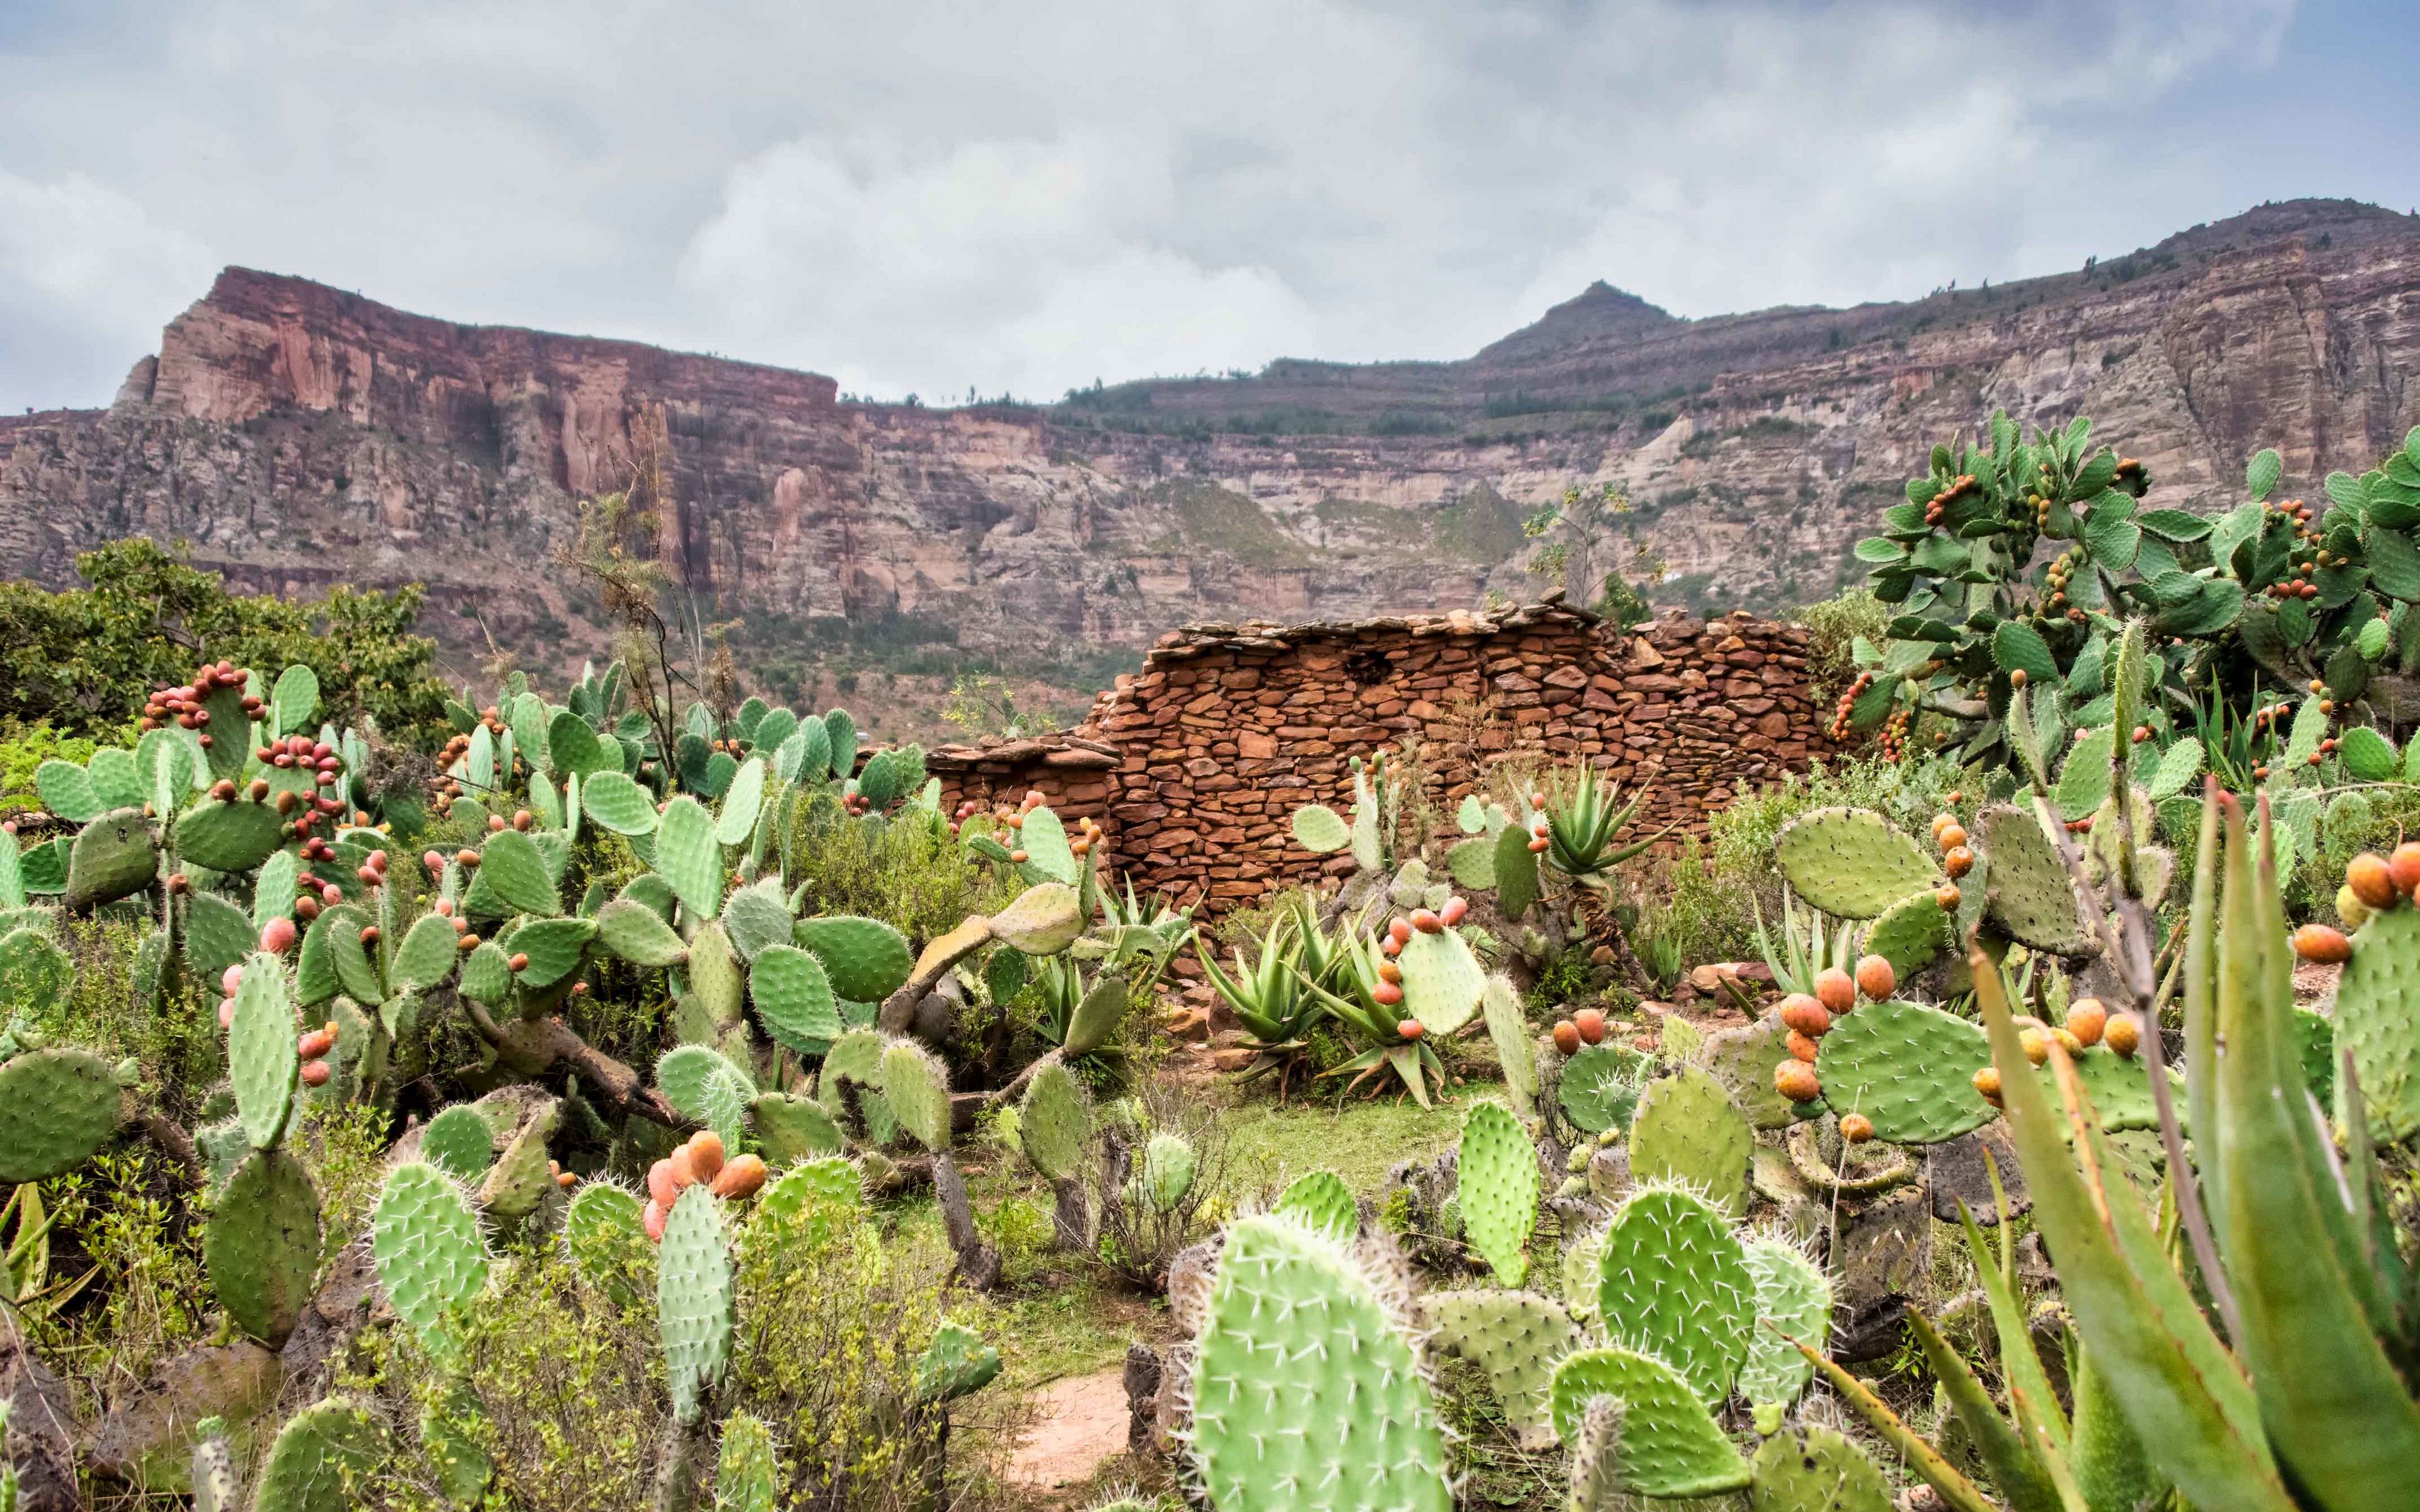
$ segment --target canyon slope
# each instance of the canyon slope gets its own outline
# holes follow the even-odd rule
[[[76,550],[130,533],[189,542],[194,561],[260,591],[426,583],[433,630],[463,664],[498,647],[533,665],[573,665],[608,640],[602,609],[552,558],[576,536],[582,498],[625,486],[641,451],[663,458],[670,498],[656,548],[665,567],[779,684],[836,656],[924,671],[977,656],[1075,692],[1097,686],[1171,626],[1187,620],[1359,616],[1460,608],[1538,591],[1524,519],[1571,488],[1618,487],[1630,506],[1603,519],[1596,558],[1691,609],[1788,609],[1857,578],[1850,548],[1931,447],[2003,407],[2030,424],[2091,413],[2098,436],[2149,463],[2159,502],[2203,509],[2231,502],[2246,455],[2276,444],[2297,492],[2333,468],[2361,469],[2420,421],[2420,221],[2346,201],[2273,204],[2074,272],[1899,302],[1683,320],[1602,284],[1464,362],[1350,365],[1282,360],[1253,378],[1140,382],[1077,393],[1056,406],[947,409],[843,402],[826,378],[617,341],[449,324],[305,281],[233,268],[167,329],[108,409],[0,417],[0,554],[19,575],[67,584]]]

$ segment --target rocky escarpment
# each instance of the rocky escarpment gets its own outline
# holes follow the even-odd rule
[[[761,644],[809,655],[841,636],[894,649],[935,640],[1093,687],[1172,625],[1194,619],[1332,619],[1463,608],[1534,593],[1524,518],[1574,486],[1619,485],[1632,507],[1605,519],[1597,560],[1664,576],[1654,596],[1694,609],[1787,608],[1855,576],[1848,548],[1933,443],[2001,406],[2031,423],[2093,413],[2103,434],[2152,466],[2159,503],[2223,503],[2248,451],[2276,443],[2294,480],[2368,462],[2420,418],[2406,380],[2420,354],[2420,222],[2344,202],[2298,202],[2260,208],[2079,272],[1896,304],[1682,320],[1601,285],[1466,362],[1350,366],[1285,361],[1252,379],[1127,385],[1051,409],[942,410],[840,402],[828,378],[611,341],[451,325],[302,281],[232,269],[167,331],[112,408],[0,420],[0,552],[32,577],[68,581],[75,549],[133,532],[191,541],[197,561],[261,589],[427,581],[440,634],[455,646],[570,660],[604,643],[601,614],[549,559],[575,532],[581,496],[620,486],[643,453],[664,462],[673,503],[658,548],[670,572]]]

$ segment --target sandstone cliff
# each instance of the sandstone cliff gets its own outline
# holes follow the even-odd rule
[[[448,324],[300,280],[233,269],[168,329],[110,409],[0,419],[0,556],[27,576],[66,582],[76,549],[133,532],[191,541],[196,560],[251,586],[294,592],[334,582],[427,582],[440,635],[466,652],[495,642],[547,662],[601,646],[601,619],[548,559],[575,528],[578,499],[628,477],[635,435],[665,435],[676,509],[662,548],[670,570],[769,654],[806,661],[838,644],[985,656],[1081,687],[1187,619],[1353,617],[1476,606],[1491,591],[1525,597],[1523,517],[1573,485],[1620,484],[1635,507],[1612,523],[1625,562],[1660,561],[1659,599],[1697,609],[1788,608],[1856,576],[1848,549],[1932,443],[2001,406],[2033,423],[2090,411],[2103,436],[2150,463],[2162,503],[2222,504],[2251,449],[2280,445],[2293,487],[2370,461],[2420,418],[2406,380],[2420,354],[2420,221],[2343,202],[2291,202],[2197,229],[2085,271],[1902,303],[1682,320],[1602,285],[1464,363],[1344,365],[1282,361],[1253,379],[1127,384],[1051,408],[950,411],[839,402],[828,378],[619,342]]]

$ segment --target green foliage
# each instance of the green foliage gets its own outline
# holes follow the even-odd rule
[[[801,798],[788,811],[783,845],[792,884],[803,889],[799,911],[808,915],[856,915],[880,920],[914,939],[928,939],[948,932],[970,915],[996,913],[1019,889],[1013,880],[982,865],[959,846],[943,821],[908,811],[879,826],[845,820],[828,804]]]
[[[1853,682],[1859,671],[1854,649],[1860,639],[1874,646],[1885,640],[1892,611],[1868,587],[1846,588],[1833,597],[1800,609],[1794,618],[1808,630],[1807,671],[1810,696],[1820,703],[1832,698]]]

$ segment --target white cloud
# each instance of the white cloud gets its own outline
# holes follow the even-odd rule
[[[864,6],[834,0],[593,0],[494,6],[490,0],[171,0],[0,33],[0,196],[35,196],[1,224],[0,402],[99,402],[163,318],[203,289],[213,258],[295,271],[432,315],[633,337],[814,368],[876,394],[1052,393],[1073,383],[1311,356],[1353,360],[1465,355],[1601,277],[1683,314],[1915,296],[1948,279],[2006,278],[2129,246],[2306,186],[2255,150],[2211,160],[2211,133],[2171,105],[2229,100],[2279,57],[2292,0],[1231,0],[1198,8],[1033,0],[1013,7]],[[2375,198],[2420,197],[2406,154],[2366,155]],[[2237,128],[2290,154],[2290,114]]]

